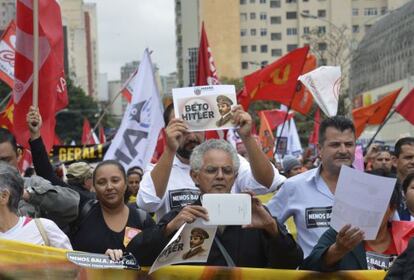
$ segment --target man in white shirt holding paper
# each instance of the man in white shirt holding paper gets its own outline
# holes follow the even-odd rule
[[[193,149],[203,142],[205,138],[204,132],[189,132],[186,125],[182,120],[174,118],[174,114],[172,104],[164,111],[164,119],[167,126],[165,130],[166,134],[166,144],[164,152],[156,165],[147,167],[146,171],[141,182],[137,198],[137,206],[149,212],[155,212],[158,220],[168,212],[173,209],[180,209],[185,206],[194,202],[198,199],[200,192],[194,183],[190,176],[190,170],[189,159]],[[252,125],[252,117],[238,105],[232,109],[233,118],[232,119],[235,125],[239,126],[239,134],[242,139],[248,154],[251,163],[239,156],[240,160],[240,166],[237,177],[232,188],[232,192],[240,192],[248,190],[255,192],[257,194],[263,194],[275,190],[285,179],[272,165],[261,150],[256,141],[251,133]]]
[[[355,130],[354,126],[351,120],[342,116],[335,116],[326,119],[321,123],[319,133],[319,142],[318,146],[321,163],[319,167],[300,174],[286,180],[278,192],[273,197],[267,206],[273,216],[277,217],[278,221],[284,223],[289,218],[293,216],[297,231],[297,240],[304,252],[305,258],[309,255],[312,249],[322,234],[329,228],[336,187],[341,167],[343,165],[351,166],[354,160],[355,149],[356,145]]]

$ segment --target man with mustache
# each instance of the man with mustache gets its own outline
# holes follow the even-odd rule
[[[189,159],[193,149],[204,141],[205,137],[204,132],[190,132],[184,122],[180,119],[174,118],[174,109],[172,104],[166,108],[164,115],[164,120],[166,124],[166,145],[163,153],[159,160],[155,166],[148,166],[141,182],[137,198],[137,203],[138,207],[149,212],[155,212],[158,220],[165,214],[171,210],[179,209],[198,200],[200,192],[191,178],[190,171]],[[240,157],[241,162],[237,178],[233,185],[232,192],[239,192],[249,190],[259,194],[263,194],[276,189],[285,179],[271,164],[261,150],[256,141],[251,133],[252,125],[252,119],[250,115],[243,110],[241,106],[235,106],[232,110],[232,120],[239,128],[239,133],[246,148],[250,160],[250,164],[245,159]]]
[[[321,235],[329,228],[330,220],[336,187],[341,167],[343,165],[351,166],[354,160],[356,138],[355,137],[355,129],[351,120],[343,116],[336,116],[326,119],[321,123],[319,131],[319,140],[318,147],[321,163],[319,167],[300,174],[286,180],[278,192],[267,205],[272,215],[276,217],[283,224],[288,218],[293,216],[297,231],[297,240],[304,252],[304,258],[308,256]]]

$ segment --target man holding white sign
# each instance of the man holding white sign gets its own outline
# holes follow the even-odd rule
[[[253,267],[289,268],[294,269],[302,262],[303,252],[283,225],[277,222],[264,207],[256,196],[251,193],[251,223],[243,227],[239,225],[227,226],[220,225],[214,237],[214,241],[207,260],[207,265]],[[240,164],[239,157],[233,147],[224,140],[208,140],[195,148],[190,158],[191,172],[191,178],[203,194],[229,194],[238,175],[237,171]],[[186,206],[182,209],[174,209],[162,218],[159,224],[164,231],[164,235],[171,236],[185,223],[190,224],[194,222],[199,218],[209,222],[209,214],[206,208],[201,206],[201,198],[193,204]],[[238,213],[225,213],[229,215]]]
[[[156,212],[158,220],[172,209],[179,209],[198,200],[200,191],[195,185],[190,176],[190,170],[189,159],[193,149],[204,141],[205,137],[203,125],[215,129],[215,123],[219,118],[218,108],[212,108],[217,105],[215,96],[210,103],[206,97],[201,93],[196,101],[187,99],[178,103],[177,115],[191,114],[191,119],[195,116],[201,116],[199,121],[192,123],[199,131],[189,130],[189,125],[182,119],[174,118],[174,108],[171,104],[164,112],[164,119],[167,126],[165,130],[166,134],[166,144],[164,152],[155,166],[148,166],[141,182],[137,198],[137,203],[139,207],[149,212]],[[252,117],[240,107],[242,106],[236,105],[231,108],[232,119],[229,125],[238,127],[238,132],[246,148],[251,163],[239,156],[241,162],[237,177],[232,188],[232,192],[252,191],[258,194],[263,194],[276,189],[285,179],[269,162],[251,133],[252,127]],[[214,118],[208,119],[212,112]],[[207,100],[203,104],[202,100]]]

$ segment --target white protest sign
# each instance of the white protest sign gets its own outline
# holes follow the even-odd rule
[[[173,264],[182,263],[206,263],[212,246],[217,228],[217,226],[208,226],[203,224],[199,218],[194,223],[188,224],[186,223],[182,225],[159,255],[151,267],[149,274],[157,270],[162,267]]]
[[[175,117],[178,118],[183,119],[189,127],[189,131],[196,131],[219,130],[228,129],[236,126],[231,122],[233,115],[231,110],[237,103],[235,88],[233,85],[213,85],[209,86],[205,86],[181,88],[172,89]]]
[[[374,240],[377,234],[390,200],[396,182],[396,178],[391,178],[369,174],[343,165],[341,169],[336,189],[330,224],[332,228],[339,232],[343,226],[350,223],[353,227],[357,227],[363,231],[365,235],[365,240]]]

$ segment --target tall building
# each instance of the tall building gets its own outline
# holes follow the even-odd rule
[[[377,101],[388,93],[397,89],[402,88],[401,92],[395,104],[398,104],[414,86],[414,0],[388,14],[380,20],[367,32],[354,52],[350,74],[350,87],[351,93],[355,96],[354,100],[354,107],[366,106]],[[404,136],[414,136],[414,127],[397,113],[394,113],[375,138],[393,146],[397,139]],[[360,139],[366,143],[375,133],[378,128],[377,126],[371,126],[366,128]]]
[[[98,68],[99,70],[98,59],[97,20],[96,15],[96,4],[92,3],[85,4],[82,0],[63,0],[59,2],[61,6],[63,24],[65,28],[68,71],[67,75],[74,80],[75,84],[80,86],[90,97],[97,98],[98,82]]]
[[[6,29],[10,21],[14,19],[16,11],[15,6],[15,0],[0,0],[0,33],[1,35],[2,31]]]
[[[177,74],[177,72],[173,72],[166,76],[160,76],[161,82],[161,90],[160,92],[163,98],[172,97],[172,89],[178,87]]]
[[[226,1],[212,0],[175,0],[176,28],[177,62],[178,78],[180,87],[194,84],[195,80],[194,70],[197,64],[197,51],[199,44],[201,22],[204,21],[205,27],[219,77],[240,78],[279,58],[295,48],[310,44],[313,51],[317,56],[320,64],[342,64],[344,69],[349,67],[349,53],[356,45],[373,23],[383,15],[409,1],[407,0],[259,0],[230,0]]]

